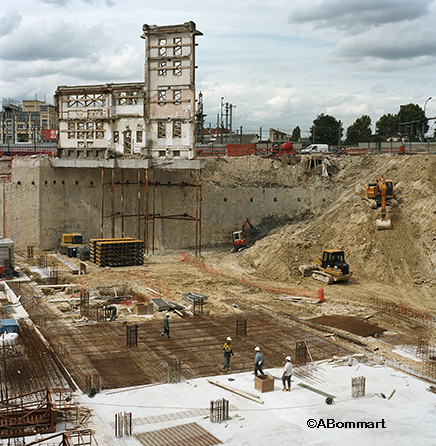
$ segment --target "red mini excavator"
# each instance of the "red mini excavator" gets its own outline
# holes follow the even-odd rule
[[[244,222],[242,227],[242,231],[239,231],[233,232],[233,247],[232,252],[235,252],[240,251],[248,247],[248,241],[246,232],[247,224],[251,229],[256,230],[256,229],[251,223],[247,217]]]

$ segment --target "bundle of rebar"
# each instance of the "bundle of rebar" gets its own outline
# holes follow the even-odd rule
[[[132,436],[132,414],[130,411],[129,413],[125,412],[115,413],[115,436],[117,437]]]
[[[216,422],[221,423],[221,422],[229,419],[229,401],[223,398],[214,401],[210,401],[210,418],[211,422]]]
[[[351,378],[351,393],[353,398],[361,397],[365,396],[365,389],[366,379],[363,375],[362,377],[359,377]]]

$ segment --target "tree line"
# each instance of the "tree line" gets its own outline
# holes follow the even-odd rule
[[[423,109],[419,105],[410,103],[410,104],[400,106],[398,114],[384,114],[375,124],[375,133],[372,132],[372,125],[371,118],[367,115],[363,115],[347,128],[345,140],[343,142],[344,145],[354,145],[360,142],[381,142],[386,141],[392,138],[413,142],[423,141],[425,136],[429,129],[428,120]],[[311,142],[327,144],[331,146],[338,146],[344,134],[344,129],[341,121],[332,116],[322,113],[314,120],[310,130]],[[298,126],[293,130],[292,137],[293,142],[301,139],[301,131]],[[436,136],[436,132],[430,140],[435,140]]]

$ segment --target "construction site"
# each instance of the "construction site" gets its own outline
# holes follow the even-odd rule
[[[194,140],[195,106],[195,36],[202,36],[192,21],[169,27],[143,26],[146,58],[144,83],[59,87],[56,96],[60,134],[57,155],[7,156],[0,159],[1,272],[0,433],[1,445],[239,445],[268,444],[291,440],[294,444],[435,444],[436,399],[436,164],[434,152],[394,150],[363,155],[301,154],[256,152],[245,156],[196,156]],[[286,356],[293,362],[292,392],[282,392],[282,373]],[[256,347],[265,356],[263,375],[253,376]],[[230,337],[233,351],[229,371],[224,368],[223,345]],[[164,319],[169,322],[169,333],[162,334]]]
[[[294,378],[322,391],[326,378],[317,364],[353,360],[363,364],[383,365],[425,384],[430,395],[436,381],[435,326],[435,205],[434,196],[435,164],[432,155],[382,156],[328,157],[328,177],[322,176],[321,165],[307,169],[307,156],[272,159],[249,157],[206,160],[201,176],[203,191],[209,188],[230,197],[255,188],[264,193],[270,188],[283,188],[283,194],[298,195],[302,189],[307,197],[318,196],[319,205],[310,205],[302,198],[300,209],[292,215],[267,215],[262,219],[250,218],[257,231],[247,231],[248,248],[233,253],[231,231],[226,241],[211,248],[178,250],[158,249],[144,256],[143,264],[126,266],[100,266],[94,262],[34,248],[14,249],[14,269],[20,277],[5,279],[2,306],[2,320],[17,319],[17,336],[10,340],[4,336],[1,366],[2,418],[2,438],[21,445],[29,432],[57,432],[53,413],[74,432],[80,444],[93,444],[103,434],[93,429],[92,397],[140,388],[147,399],[147,388],[166,383],[176,386],[206,377],[228,377],[223,369],[222,345],[228,336],[232,337],[235,355],[231,362],[231,374],[249,373],[253,369],[254,347],[258,345],[265,354],[267,367],[279,375],[284,356],[291,355],[294,366]],[[354,275],[347,282],[328,285],[301,274],[299,267],[312,261],[328,247],[343,250]],[[387,214],[392,223],[390,229],[376,230],[380,210],[367,205],[365,186],[379,175],[394,180],[397,207],[388,207]],[[163,316],[170,312],[171,339],[160,338]],[[215,205],[204,193],[202,206],[207,216]],[[29,410],[27,404],[37,405],[42,414],[30,420]],[[241,203],[238,212],[250,211]],[[203,232],[209,226],[203,218]],[[109,444],[115,444],[119,441],[114,436]],[[203,444],[191,439],[189,444]],[[429,409],[434,415],[434,403]]]

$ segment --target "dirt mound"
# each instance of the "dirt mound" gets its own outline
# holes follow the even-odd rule
[[[275,230],[237,257],[241,267],[255,269],[264,279],[281,281],[302,280],[297,268],[300,264],[312,261],[326,248],[345,249],[347,259],[354,272],[354,281],[364,286],[366,282],[376,282],[394,286],[410,295],[418,294],[431,299],[436,283],[436,202],[435,198],[436,160],[431,156],[374,156],[329,158],[329,178],[322,177],[320,165],[307,169],[307,160],[294,165],[284,164],[279,160],[268,160],[250,157],[226,161],[221,159],[210,161],[207,168],[208,180],[230,184],[250,184],[265,188],[270,186],[291,187],[304,185],[315,194],[321,186],[335,190],[334,198],[323,203],[322,207],[311,209],[312,215],[305,220],[293,221]],[[380,209],[372,210],[362,198],[365,194],[365,185],[376,180],[378,175],[394,181],[398,207],[387,209],[393,226],[391,230],[377,231],[375,222],[380,216]]]

